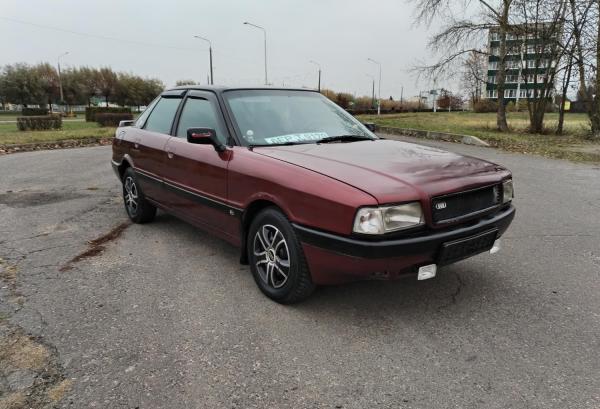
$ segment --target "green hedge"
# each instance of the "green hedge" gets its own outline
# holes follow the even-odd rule
[[[21,113],[22,116],[44,116],[48,115],[48,109],[46,108],[33,108],[23,107]]]
[[[133,120],[133,115],[130,113],[96,113],[95,118],[96,116],[96,121],[100,126],[107,127],[105,126],[113,127],[117,127],[120,121],[125,120]]]
[[[131,114],[131,109],[124,107],[86,107],[85,114],[85,118],[86,122],[96,122],[96,115],[100,113],[126,113]]]
[[[62,118],[58,115],[46,115],[44,116],[26,116],[17,118],[17,127],[19,131],[32,131],[43,130],[62,129]]]

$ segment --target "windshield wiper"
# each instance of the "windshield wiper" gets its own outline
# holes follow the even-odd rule
[[[334,136],[323,138],[317,141],[317,143],[326,143],[342,141],[343,142],[349,142],[367,140],[374,140],[374,138],[362,135],[337,135],[339,136]]]
[[[251,148],[258,147],[275,147],[284,146],[299,145],[311,143],[315,143],[313,142],[281,142],[283,143],[263,144],[253,144],[247,145]]]

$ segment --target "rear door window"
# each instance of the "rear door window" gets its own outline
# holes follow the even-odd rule
[[[166,98],[162,97],[158,102],[150,114],[145,124],[144,129],[154,132],[165,134],[170,134],[174,118],[182,98]]]

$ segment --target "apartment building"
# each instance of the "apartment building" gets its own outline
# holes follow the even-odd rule
[[[549,75],[558,62],[552,56],[557,53],[552,52],[560,38],[558,34],[562,30],[557,30],[552,26],[548,24],[534,29],[528,29],[524,26],[513,26],[513,30],[507,34],[506,46],[507,45],[505,88],[504,96],[507,101],[515,101],[534,97],[534,90],[550,86],[552,91],[555,84],[546,84],[550,80]],[[498,65],[500,58],[500,33],[497,27],[489,30],[488,43],[488,55],[487,80],[485,97],[491,99],[498,99],[497,84]]]

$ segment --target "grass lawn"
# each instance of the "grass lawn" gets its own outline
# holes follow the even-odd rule
[[[600,143],[587,141],[585,136],[589,129],[587,116],[583,114],[566,114],[565,119],[565,136],[556,136],[552,132],[556,127],[558,119],[558,114],[551,113],[546,115],[545,123],[549,133],[543,135],[526,133],[526,129],[528,125],[528,114],[524,112],[516,113],[508,113],[508,121],[511,131],[507,133],[496,132],[496,113],[449,112],[427,113],[406,113],[377,116],[373,115],[363,115],[358,118],[365,122],[373,122],[381,126],[416,129],[470,135],[476,136],[493,146],[507,150],[525,153],[533,153],[551,157],[575,160],[600,161]]]
[[[101,138],[114,137],[115,128],[105,127],[107,128],[100,127],[96,122],[67,122],[63,121],[63,128],[60,130],[38,131],[18,131],[15,123],[0,123],[0,146],[5,145],[33,143],[51,142],[74,139]]]

